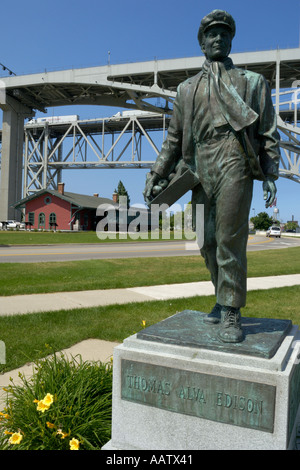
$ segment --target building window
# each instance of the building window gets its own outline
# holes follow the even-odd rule
[[[30,226],[33,226],[33,224],[34,226],[35,216],[34,212],[29,212],[28,215],[28,221]]]
[[[54,228],[55,229],[57,225],[56,220],[56,214],[54,213],[50,213],[49,220],[49,228],[52,229]]]
[[[46,196],[44,199],[45,204],[47,205],[51,203],[51,197],[50,196]]]
[[[40,213],[38,217],[38,228],[41,229],[45,229],[45,215],[44,213]]]
[[[85,230],[87,230],[89,223],[89,214],[85,212],[84,215],[84,226]]]
[[[55,213],[51,213],[49,217],[49,225],[57,224],[56,223],[56,215]]]

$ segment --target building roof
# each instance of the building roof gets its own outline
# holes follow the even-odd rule
[[[74,206],[81,208],[97,209],[100,204],[105,204],[109,205],[118,206],[112,199],[94,196],[83,195],[81,194],[69,192],[64,191],[64,194],[63,194],[57,190],[43,189],[21,200],[14,204],[14,207],[19,208],[24,207],[27,202],[36,198],[44,194],[48,193],[58,197],[68,202]]]

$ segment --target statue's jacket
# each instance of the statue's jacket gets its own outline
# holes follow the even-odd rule
[[[272,102],[270,90],[266,79],[260,74],[233,66],[228,72],[233,85],[244,102],[257,113],[258,117],[254,123],[239,132],[244,144],[245,154],[249,160],[253,179],[263,180],[270,175],[274,180],[278,178],[278,169],[280,156],[279,145],[280,136],[277,130],[276,116]],[[203,71],[181,83],[178,87],[167,137],[157,158],[151,170],[163,178],[167,177],[178,162],[182,158],[187,166],[195,172],[196,146],[193,131],[193,127],[195,96]]]

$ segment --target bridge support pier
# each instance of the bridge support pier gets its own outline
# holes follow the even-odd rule
[[[1,172],[0,189],[0,221],[12,219],[20,220],[21,213],[12,206],[18,201],[22,198],[22,177],[23,155],[24,129],[24,118],[34,115],[33,111],[16,100],[8,96],[1,96],[0,108],[3,112],[2,143]]]

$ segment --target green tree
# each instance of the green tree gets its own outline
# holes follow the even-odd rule
[[[129,209],[130,205],[130,198],[128,193],[122,181],[119,181],[117,189],[115,189],[115,193],[117,194],[117,202],[119,202],[119,196],[123,196],[127,197],[127,206]]]
[[[261,212],[256,216],[251,218],[250,221],[254,224],[254,228],[258,230],[267,230],[270,226],[274,224],[273,221],[273,219],[265,212]]]
[[[284,228],[286,229],[284,230],[296,230],[299,226],[297,222],[293,221],[290,221],[286,223]]]

